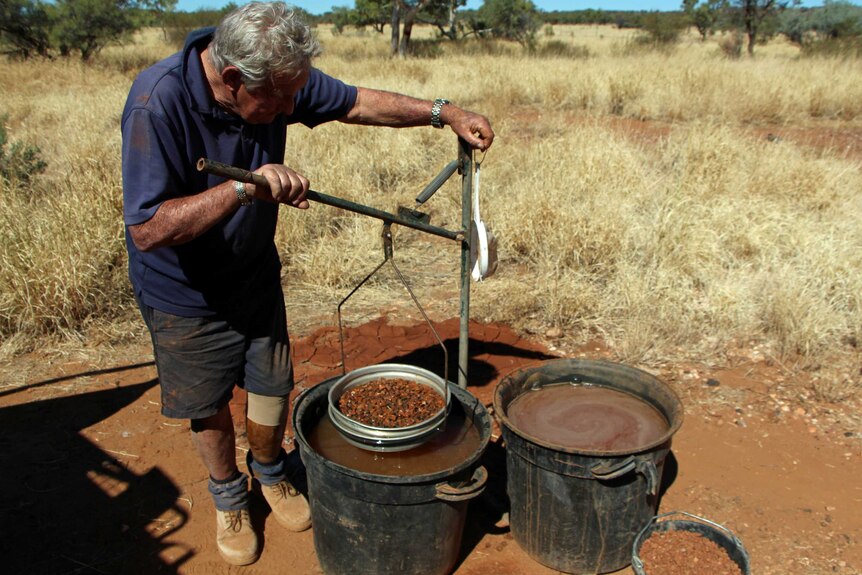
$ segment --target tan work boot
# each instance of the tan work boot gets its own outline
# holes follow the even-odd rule
[[[258,537],[252,528],[248,508],[234,511],[228,511],[216,510],[217,526],[217,545],[220,554],[227,563],[240,566],[254,563],[260,556]]]
[[[265,499],[269,505],[277,521],[288,530],[295,532],[300,532],[308,529],[311,525],[311,517],[309,504],[305,496],[297,490],[286,480],[280,482],[273,485],[264,485],[255,480],[258,484]]]

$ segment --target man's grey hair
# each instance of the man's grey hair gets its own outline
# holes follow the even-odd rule
[[[311,67],[312,59],[320,54],[322,50],[310,27],[305,23],[296,10],[282,2],[251,2],[227,14],[217,28],[209,49],[212,64],[219,72],[232,65],[240,70],[247,89],[252,90],[264,87],[269,81],[284,77],[292,78]]]

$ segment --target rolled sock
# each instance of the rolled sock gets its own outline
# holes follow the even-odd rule
[[[263,464],[255,460],[250,451],[247,454],[247,463],[252,477],[257,478],[262,485],[273,485],[279,483],[287,478],[286,469],[286,454],[282,448],[274,462],[270,464]]]
[[[210,477],[208,484],[208,489],[213,498],[217,510],[225,511],[233,511],[248,508],[248,483],[249,477],[238,470],[234,477],[222,481],[218,481]]]

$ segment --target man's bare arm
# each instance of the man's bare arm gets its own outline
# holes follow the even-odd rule
[[[232,179],[205,191],[188,197],[170,199],[161,204],[152,218],[145,222],[129,227],[130,235],[137,248],[144,252],[161,247],[181,244],[195,239],[210,229],[218,222],[240,208],[241,204]],[[309,188],[309,182],[304,176],[281,164],[266,164],[254,172],[267,178],[268,186],[245,184],[244,188],[248,197],[272,203],[282,203],[301,209],[308,208],[307,192]]]
[[[200,236],[225,217],[236,210],[240,205],[231,180],[201,193],[186,197],[167,200],[160,205],[153,217],[145,222],[129,227],[129,232],[136,247],[143,252],[166,246],[182,244]]]
[[[430,126],[432,102],[396,93],[359,87],[354,107],[341,121],[347,123],[367,125],[396,127]],[[450,126],[453,131],[476,149],[485,150],[493,143],[494,133],[489,121],[486,117],[463,109],[450,103],[443,106],[440,113],[441,124]]]

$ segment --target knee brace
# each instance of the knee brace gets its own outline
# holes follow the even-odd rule
[[[248,419],[260,425],[276,427],[284,423],[288,406],[288,396],[276,397],[278,396],[265,396],[256,394],[249,392],[247,395],[247,419]]]

